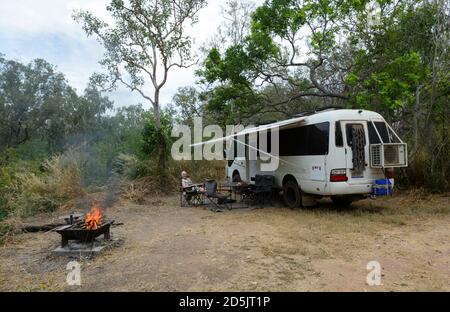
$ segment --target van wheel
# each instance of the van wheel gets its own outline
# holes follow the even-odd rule
[[[240,175],[240,173],[239,172],[235,172],[234,174],[233,172],[232,181],[233,182],[242,182]]]
[[[301,195],[301,191],[296,182],[291,180],[286,182],[283,188],[283,194],[284,200],[287,206],[292,209],[292,208],[296,208],[301,206],[302,197]]]
[[[351,197],[347,196],[332,196],[331,198],[334,204],[337,205],[344,206],[348,206],[352,203],[353,199]]]

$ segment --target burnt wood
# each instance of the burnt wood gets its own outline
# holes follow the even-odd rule
[[[66,246],[70,240],[75,240],[84,243],[92,242],[96,238],[101,235],[105,235],[104,236],[105,241],[110,239],[110,226],[115,222],[113,220],[102,223],[97,229],[90,230],[82,228],[80,224],[69,225],[65,225],[58,228],[54,230],[61,235],[62,243],[61,242],[62,247]]]
[[[63,225],[65,225],[61,223],[57,223],[53,224],[35,225],[27,225],[21,228],[23,232],[31,233],[43,231],[50,231],[54,229]]]

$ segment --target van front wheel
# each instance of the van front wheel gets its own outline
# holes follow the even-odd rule
[[[283,194],[284,200],[287,206],[292,209],[292,208],[296,208],[301,206],[301,204],[302,198],[300,189],[295,181],[290,180],[286,182],[283,188]]]

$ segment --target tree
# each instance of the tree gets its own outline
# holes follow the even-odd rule
[[[44,150],[48,153],[60,152],[68,145],[85,141],[92,141],[100,134],[106,111],[112,108],[113,103],[107,97],[103,96],[96,86],[89,84],[85,90],[83,95],[79,96],[67,82],[63,74],[57,71],[54,66],[41,59],[36,59],[27,64],[22,64],[15,61],[2,58],[0,62],[0,151],[9,148],[25,147],[28,143],[29,149],[26,156],[33,159],[33,152],[39,145],[40,152]]]
[[[447,178],[448,174],[449,128],[444,116],[448,116],[448,101],[450,86],[448,77],[450,25],[448,2],[437,0],[429,1],[403,1],[398,3],[393,10],[381,17],[381,23],[375,27],[353,33],[351,40],[354,49],[348,58],[353,59],[353,65],[345,79],[350,97],[349,104],[354,107],[362,107],[382,112],[387,119],[405,139],[411,143],[409,160],[410,166],[407,173],[408,183],[436,188],[445,188],[448,183]],[[359,22],[357,29],[363,29]]]
[[[222,15],[225,21],[222,25],[224,35],[226,40],[232,45],[236,45],[242,43],[245,39],[250,33],[251,25],[251,15],[255,8],[254,2],[246,0],[241,1],[235,0],[228,0],[225,7],[222,8]]]
[[[190,52],[192,38],[186,34],[186,27],[196,22],[196,14],[206,4],[205,0],[131,0],[127,1],[113,0],[107,8],[114,22],[112,26],[89,12],[82,11],[75,13],[75,19],[81,22],[85,31],[89,35],[95,35],[106,50],[104,57],[100,63],[108,70],[107,74],[97,76],[98,81],[108,81],[111,89],[115,87],[118,81],[133,91],[139,92],[143,98],[150,102],[153,108],[155,127],[158,139],[157,143],[159,151],[159,168],[162,173],[165,169],[166,153],[166,144],[161,128],[160,93],[167,81],[169,72],[173,67],[184,68],[194,65]],[[145,89],[146,81],[150,81],[151,88]]]
[[[245,38],[250,34],[251,24],[251,15],[255,8],[255,3],[250,0],[227,0],[226,4],[221,7],[221,17],[223,21],[217,28],[213,34],[204,42],[200,48],[201,55],[204,59],[212,48],[217,49],[222,52],[226,50],[229,46],[244,42]]]
[[[355,1],[347,0],[336,2],[325,0],[267,0],[253,12],[251,22],[251,31],[244,41],[231,46],[222,53],[218,48],[212,48],[198,73],[203,78],[203,82],[208,88],[209,108],[222,110],[227,109],[236,113],[238,119],[263,111],[268,108],[272,110],[301,98],[321,97],[333,98],[341,102],[349,98],[345,91],[344,74],[348,70],[346,65],[333,62],[335,56],[340,54],[341,45],[338,39],[343,36],[345,30],[351,29],[349,22],[355,15],[362,14],[366,1]],[[270,84],[276,93],[280,84],[292,92],[281,92],[277,102],[268,102],[262,91]],[[285,98],[286,93],[291,96]]]
[[[450,23],[448,1],[438,0],[419,1],[415,0],[346,0],[340,1],[318,0],[267,0],[253,12],[251,19],[251,32],[243,41],[225,48],[211,47],[198,73],[205,91],[201,94],[207,103],[206,108],[217,114],[220,120],[231,122],[253,121],[272,116],[286,117],[297,109],[327,105],[369,109],[380,112],[405,140],[414,142],[410,157],[410,168],[401,174],[408,179],[407,183],[441,189],[448,187],[449,164],[447,160],[450,146],[448,121],[449,77],[449,53]]]
[[[199,117],[204,115],[202,111],[202,103],[200,99],[200,94],[195,88],[190,86],[191,87],[182,87],[178,88],[176,93],[172,99],[173,104],[179,109],[180,118],[183,123],[189,125],[193,125],[193,117]]]
[[[39,138],[45,140],[51,150],[57,149],[68,129],[66,123],[71,111],[76,108],[78,98],[73,88],[68,85],[63,74],[56,71],[54,67],[43,59],[37,59],[26,65],[10,60],[0,59],[0,150],[9,147],[16,147],[32,139]]]

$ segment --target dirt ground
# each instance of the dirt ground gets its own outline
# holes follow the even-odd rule
[[[66,281],[66,268],[69,258],[53,256],[50,251],[60,243],[60,237],[56,232],[19,234],[0,248],[0,290],[5,291],[450,291],[450,197],[439,195],[420,199],[411,194],[399,194],[391,198],[359,201],[348,208],[337,208],[324,199],[317,208],[290,210],[281,204],[261,209],[240,209],[215,213],[203,207],[179,207],[178,197],[160,198],[148,198],[145,206],[123,201],[106,211],[108,217],[125,224],[112,228],[112,236],[124,239],[122,244],[92,259],[80,259],[82,286],[67,286]],[[382,268],[381,286],[366,285],[367,263],[373,260],[378,261]],[[48,221],[52,218],[47,215],[36,217],[33,221]]]

